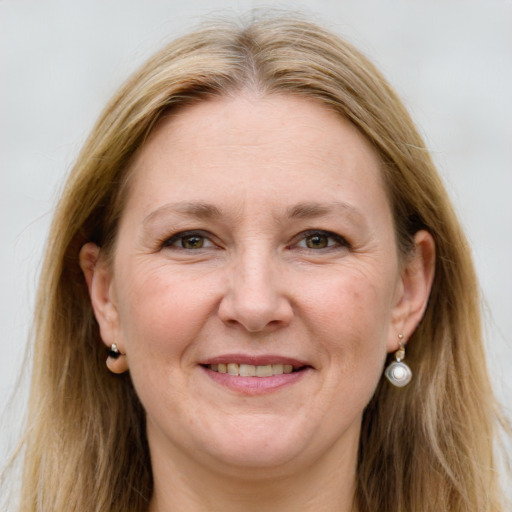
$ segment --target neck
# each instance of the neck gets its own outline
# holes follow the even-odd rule
[[[149,510],[151,512],[172,512],[184,510],[188,512],[239,511],[254,512],[263,510],[285,512],[316,512],[320,510],[324,512],[354,512],[353,501],[355,489],[355,478],[357,458],[357,442],[346,451],[335,447],[314,463],[298,467],[294,462],[278,468],[236,468],[230,471],[225,468],[213,468],[191,459],[179,452],[174,452],[171,457],[162,456],[162,452],[152,454],[152,463],[154,479],[154,491]]]

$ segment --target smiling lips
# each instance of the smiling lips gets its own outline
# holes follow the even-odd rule
[[[268,392],[296,382],[313,367],[303,362],[293,359],[272,356],[260,357],[234,355],[215,358],[202,364],[207,373],[214,381],[235,391],[251,394],[258,394]]]
[[[215,372],[232,375],[232,376],[251,377],[270,377],[274,375],[279,375],[292,373],[294,369],[293,365],[285,364],[257,365],[230,363],[221,363],[217,364],[208,365],[209,369]],[[298,367],[294,370],[296,371],[301,368]]]

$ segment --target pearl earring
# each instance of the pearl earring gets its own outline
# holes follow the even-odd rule
[[[119,349],[115,343],[114,343],[109,346],[111,347],[107,347],[107,353],[108,357],[113,358],[111,359],[116,359],[122,355]]]
[[[412,372],[409,366],[402,361],[405,357],[405,347],[403,341],[404,336],[400,333],[398,336],[399,340],[399,349],[394,353],[395,361],[390,364],[385,371],[385,375],[392,384],[398,387],[404,387],[409,383],[412,377]]]
[[[107,347],[107,355],[106,366],[112,373],[119,374],[123,373],[128,370],[128,364],[126,354],[122,353],[117,345],[115,343]]]

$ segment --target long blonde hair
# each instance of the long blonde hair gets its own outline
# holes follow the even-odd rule
[[[78,251],[87,241],[94,241],[107,253],[114,251],[117,224],[125,197],[130,160],[164,112],[216,95],[231,94],[248,87],[266,94],[291,94],[315,99],[351,121],[372,144],[382,159],[382,171],[392,206],[399,247],[404,256],[410,248],[412,236],[419,229],[427,229],[435,239],[437,251],[435,280],[425,317],[409,342],[408,361],[416,374],[409,387],[398,390],[382,380],[364,414],[358,463],[355,508],[360,511],[495,512],[501,509],[493,449],[500,417],[487,375],[481,332],[478,289],[468,245],[429,155],[405,108],[374,66],[345,41],[307,21],[284,16],[255,19],[244,25],[231,21],[207,26],[166,46],[133,75],[110,102],[92,132],[71,173],[53,221],[38,294],[33,337],[34,364],[25,447],[21,511],[145,511],[152,494],[152,473],[146,440],[144,411],[132,387],[129,375],[113,376],[105,368],[105,352],[78,263]]]

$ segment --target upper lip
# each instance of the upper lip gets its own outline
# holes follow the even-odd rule
[[[279,364],[286,365],[291,365],[297,368],[308,366],[312,366],[306,361],[300,360],[295,358],[279,355],[270,354],[262,355],[234,354],[224,354],[219,356],[211,357],[200,362],[201,365],[211,365],[223,363],[228,364],[226,363],[244,364],[256,366],[262,366]]]

